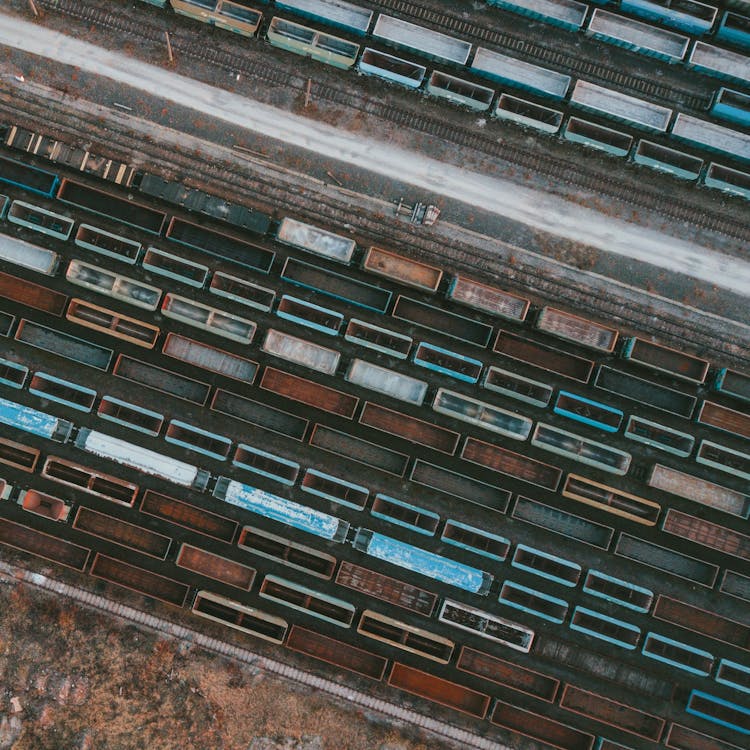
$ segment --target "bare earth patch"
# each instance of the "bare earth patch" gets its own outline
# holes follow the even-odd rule
[[[251,667],[240,665],[187,644],[136,628],[21,584],[0,582],[0,750],[427,750],[428,745],[411,739],[378,719],[334,702],[327,696],[280,680]]]

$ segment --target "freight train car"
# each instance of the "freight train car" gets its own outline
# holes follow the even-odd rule
[[[229,598],[217,595],[205,590],[201,590],[196,593],[192,606],[192,612],[196,615],[235,629],[241,632],[278,644],[282,644],[286,637],[288,629],[288,622],[281,618],[242,604]]]
[[[114,503],[128,507],[133,507],[139,487],[133,483],[89,467],[52,455],[46,460],[41,470],[41,475],[47,479],[101,498]]]
[[[16,186],[45,197],[51,197],[55,194],[59,181],[59,177],[52,173],[4,156],[0,156],[0,183]]]
[[[23,524],[0,518],[0,543],[21,551],[32,554],[60,565],[82,572],[86,569],[91,553],[91,549],[71,542],[65,541],[56,536],[38,531]]]
[[[224,477],[220,477],[214,490],[214,497],[283,524],[334,542],[344,542],[349,530],[349,525],[346,521],[250,486]]]
[[[587,26],[587,34],[592,37],[651,57],[655,57],[671,63],[683,61],[691,40],[687,36],[596,8]]]
[[[257,31],[262,19],[262,13],[256,10],[243,0],[170,0],[171,5],[175,12],[205,23],[246,36],[254,36]]]
[[[276,0],[275,4],[279,7],[305,17],[361,35],[365,35],[370,27],[374,12],[343,0]]]
[[[238,547],[277,563],[325,580],[330,579],[337,565],[337,560],[334,556],[295,542],[255,527],[246,525],[242,527],[237,543]]]
[[[15,199],[11,204],[7,212],[6,218],[10,223],[25,227],[41,234],[61,240],[67,240],[72,232],[74,221],[68,217],[48,210],[39,206]]]
[[[28,387],[29,392],[40,397],[86,413],[90,413],[98,393],[92,389],[71,381],[62,379],[47,373],[36,371],[30,381]]]
[[[527,653],[531,650],[535,634],[533,630],[527,627],[490,613],[482,611],[452,600],[444,599],[437,617],[440,621],[460,629],[500,643],[514,650]]]
[[[112,272],[90,263],[74,259],[69,262],[65,276],[67,281],[82,287],[125,303],[151,311],[155,311],[161,298],[162,289],[121,274]]]
[[[61,316],[68,302],[68,297],[45,286],[0,271],[0,297],[28,307],[48,313],[57,317]]]
[[[161,454],[143,447],[88,428],[81,428],[75,440],[75,446],[84,451],[134,469],[147,474],[157,476],[176,484],[201,490],[205,488],[209,478],[208,472],[195,466]]]
[[[368,609],[362,613],[357,629],[358,633],[391,646],[442,664],[447,664],[451,658],[456,644],[449,639],[426,630]]]
[[[309,224],[286,217],[280,224],[276,233],[278,241],[304,251],[332,260],[347,264],[351,261],[356,245],[355,241]]]
[[[42,248],[25,241],[4,235],[0,235],[0,260],[50,276],[56,273],[59,263],[59,256],[56,252]]]
[[[359,529],[352,544],[356,550],[375,558],[470,592],[485,596],[489,593],[493,578],[489,573],[427,551],[367,529]]]
[[[91,175],[127,187],[131,185],[135,172],[134,167],[124,162],[97,155],[85,148],[79,148],[60,140],[13,125],[8,130],[4,143],[8,146]]]
[[[386,658],[339,640],[302,627],[298,625],[293,625],[286,641],[286,646],[294,651],[324,662],[337,668],[345,669],[360,675],[376,681],[382,680],[388,662]]]
[[[360,49],[359,45],[342,38],[275,16],[270,22],[266,35],[270,44],[280,48],[338,68],[349,69],[355,65]]]
[[[54,441],[63,443],[67,441],[71,434],[73,427],[72,423],[58,418],[50,414],[17,403],[4,398],[0,398],[0,423],[24,432],[46,438]]]

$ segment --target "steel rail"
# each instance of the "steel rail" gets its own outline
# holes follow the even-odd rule
[[[504,259],[495,253],[483,252],[470,245],[423,237],[395,222],[385,222],[379,217],[363,212],[353,215],[351,203],[316,192],[313,199],[311,191],[288,185],[279,185],[278,178],[258,170],[249,176],[246,165],[196,159],[193,149],[172,145],[167,149],[142,137],[115,130],[115,122],[109,122],[106,131],[96,115],[78,113],[79,120],[84,123],[88,139],[99,133],[102,141],[113,144],[115,134],[121,139],[118,148],[124,152],[130,151],[173,173],[187,173],[213,193],[236,199],[238,192],[248,196],[249,201],[282,212],[290,212],[316,223],[327,223],[334,226],[353,225],[358,233],[369,238],[376,244],[379,240],[397,245],[407,243],[424,259],[435,258],[436,250],[450,266],[464,269],[487,278],[488,271],[503,279],[503,284],[523,293],[531,287],[538,296],[575,309],[585,305],[614,324],[621,321],[641,333],[653,333],[679,347],[687,339],[707,353],[714,353],[721,360],[731,359],[735,365],[747,368],[750,364],[750,354],[729,331],[723,335],[713,326],[675,316],[656,318],[654,310],[614,294],[612,288],[600,289],[586,288],[584,300],[579,282],[524,265],[510,258],[515,248],[509,247],[509,257]],[[12,101],[0,102],[0,111],[17,120],[21,101],[31,110],[36,123],[43,122],[48,128],[54,112],[69,117],[63,103],[45,101],[43,105],[32,102],[26,93],[20,89]],[[76,126],[63,125],[61,129],[76,136]]]

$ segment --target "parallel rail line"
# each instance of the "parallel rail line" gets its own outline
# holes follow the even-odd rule
[[[318,193],[312,198],[310,192],[279,183],[274,176],[264,177],[259,169],[250,176],[244,166],[197,160],[192,149],[178,147],[165,149],[138,136],[115,130],[115,123],[110,123],[106,133],[94,115],[81,117],[88,137],[99,135],[103,142],[116,143],[121,151],[141,154],[149,161],[173,172],[191,174],[197,183],[203,183],[209,190],[224,196],[244,194],[252,201],[271,208],[282,208],[316,223],[328,223],[334,226],[355,225],[357,232],[372,239],[396,245],[407,244],[426,260],[434,259],[436,251],[453,266],[486,278],[488,270],[503,277],[503,284],[522,290],[534,289],[539,296],[576,309],[582,305],[581,286],[570,279],[561,278],[468,245],[422,237],[395,222],[385,222],[378,217],[363,213],[352,216],[351,205]],[[643,333],[652,333],[674,343],[689,340],[706,352],[745,368],[750,367],[750,353],[738,343],[736,335],[721,335],[710,325],[676,317],[656,317],[653,310],[614,295],[611,289],[596,289],[588,287],[584,304],[593,306],[603,318],[622,322]],[[61,131],[77,136],[76,126],[65,123],[70,116],[62,106],[35,103],[19,91],[13,101],[6,104],[0,101],[0,110],[17,119],[22,98],[32,120],[50,125],[54,115],[64,119],[59,125]]]
[[[325,84],[313,84],[311,91],[316,100],[357,109],[370,116],[503,160],[521,169],[532,171],[584,191],[594,191],[639,209],[652,211],[658,205],[659,211],[666,218],[745,241],[750,242],[750,224],[722,213],[705,211],[694,201],[672,199],[665,204],[662,191],[640,185],[637,191],[623,181],[618,173],[595,171],[571,161],[561,159],[448,124],[442,118],[421,114],[403,107],[365,98],[358,101],[349,90]],[[201,39],[185,39],[173,34],[172,45],[174,50],[189,58],[241,73],[248,77],[265,83],[303,91],[307,85],[307,79],[280,70],[259,59],[253,59],[210,47]],[[138,35],[160,44],[162,31],[112,12],[107,12],[70,0],[42,0],[42,5],[99,26],[104,26],[122,33]]]

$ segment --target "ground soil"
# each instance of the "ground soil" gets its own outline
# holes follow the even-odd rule
[[[0,583],[0,750],[291,750],[435,750],[437,743],[411,740],[376,716],[366,716],[323,695],[267,675],[263,671],[224,659],[187,644],[149,632],[54,597],[29,585],[7,580]]]

